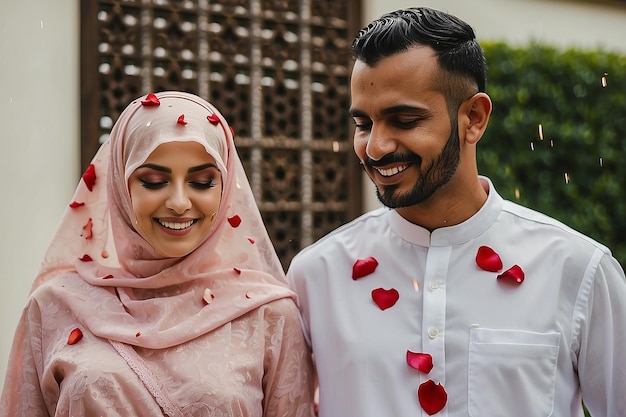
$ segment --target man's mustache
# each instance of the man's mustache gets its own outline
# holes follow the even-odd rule
[[[421,164],[421,158],[416,154],[411,153],[407,153],[401,154],[394,153],[392,154],[388,154],[377,160],[375,160],[369,157],[365,158],[364,164],[370,167],[377,167],[384,166],[396,163],[412,163]]]

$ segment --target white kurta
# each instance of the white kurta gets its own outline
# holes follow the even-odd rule
[[[316,359],[320,388],[320,417],[426,416],[418,401],[417,388],[429,379],[446,387],[447,404],[436,416],[517,417],[582,417],[581,395],[594,417],[626,416],[626,281],[622,269],[607,248],[548,217],[500,198],[488,179],[482,178],[484,186],[490,188],[488,200],[478,213],[461,224],[430,232],[401,218],[395,211],[383,208],[370,212],[342,227],[302,251],[293,260],[287,275],[298,294],[305,330]],[[504,265],[500,272],[489,272],[476,266],[477,249],[487,245],[499,254]],[[406,350],[431,354],[434,366],[428,374],[407,366]],[[373,301],[371,292],[376,288],[397,289],[400,299],[391,307],[382,311]],[[379,262],[374,272],[356,280],[351,279],[354,261],[372,256]],[[517,263],[526,275],[521,285],[506,285],[496,276]]]

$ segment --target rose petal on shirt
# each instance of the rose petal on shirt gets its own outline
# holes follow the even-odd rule
[[[520,285],[525,279],[525,274],[521,268],[521,267],[517,265],[513,265],[512,267],[497,276],[497,280],[501,280],[511,283]]]
[[[388,290],[383,288],[375,288],[371,293],[372,298],[381,310],[387,309],[393,306],[397,302],[399,298],[399,294],[397,290],[393,288]]]
[[[73,345],[80,341],[82,339],[83,335],[82,331],[79,328],[75,328],[70,332],[67,343],[69,345]]]
[[[497,272],[501,269],[503,265],[500,256],[491,248],[487,246],[480,246],[477,253],[476,258],[476,262],[479,267],[484,270],[492,272]]]
[[[419,371],[427,374],[431,371],[433,367],[433,363],[432,356],[426,353],[414,352],[410,350],[407,350],[406,355],[406,360],[408,365],[413,368]]]
[[[377,260],[371,256],[367,258],[357,259],[353,266],[352,273],[352,279],[356,280],[363,277],[368,275],[374,272],[378,264]]]
[[[447,394],[444,388],[441,384],[435,384],[433,380],[428,380],[420,385],[418,389],[418,398],[421,406],[430,416],[442,410],[447,402]]]

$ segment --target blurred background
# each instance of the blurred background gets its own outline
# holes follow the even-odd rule
[[[0,308],[0,375],[4,375],[13,332],[42,257],[84,169],[123,108],[133,99],[150,91],[177,89],[195,92],[217,105],[235,130],[237,145],[271,236],[286,269],[293,254],[331,230],[378,205],[369,181],[363,178],[352,152],[349,107],[350,42],[359,28],[386,11],[418,5],[433,7],[455,14],[469,22],[484,45],[490,69],[488,92],[494,100],[494,116],[479,148],[479,170],[492,178],[502,195],[555,216],[613,248],[623,264],[626,250],[621,241],[624,176],[626,85],[626,1],[504,0],[438,1],[364,0],[242,0],[134,1],[0,0],[0,169],[1,187],[0,278],[2,285]]]

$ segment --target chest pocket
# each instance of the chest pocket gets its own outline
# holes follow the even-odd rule
[[[469,415],[473,417],[547,417],[552,414],[554,401],[560,334],[556,333],[536,333],[524,331],[472,328],[470,332],[468,380],[468,403]]]

